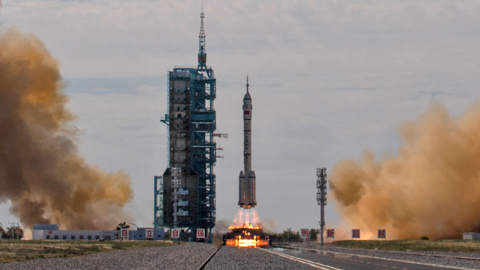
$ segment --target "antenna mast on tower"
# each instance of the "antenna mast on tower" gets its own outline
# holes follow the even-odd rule
[[[204,28],[204,20],[205,16],[203,10],[203,0],[202,2],[202,11],[200,16],[201,20],[201,26],[199,36],[199,44],[198,63],[198,69],[206,69],[206,36]]]

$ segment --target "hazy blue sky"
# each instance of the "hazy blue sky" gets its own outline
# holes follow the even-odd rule
[[[416,119],[434,99],[444,103],[453,115],[462,114],[470,103],[480,98],[480,2],[475,0],[416,1],[412,0],[318,1],[236,1],[204,0],[207,62],[216,71],[218,95],[215,104],[217,110],[218,132],[229,133],[229,139],[218,139],[218,146],[224,148],[224,159],[217,162],[217,219],[232,219],[237,210],[238,174],[243,167],[242,144],[242,100],[245,90],[245,77],[249,75],[253,107],[253,168],[256,173],[258,210],[261,218],[275,221],[278,229],[308,227],[318,227],[319,209],[316,203],[315,167],[331,168],[340,160],[346,158],[358,159],[362,150],[369,149],[379,156],[395,153],[400,143],[396,128],[400,121]],[[69,107],[79,116],[76,124],[85,132],[81,137],[81,150],[87,161],[107,171],[123,170],[131,176],[134,184],[135,198],[130,206],[139,226],[150,226],[153,219],[153,176],[162,174],[166,167],[166,150],[167,128],[158,121],[166,112],[166,74],[176,65],[196,65],[201,0],[186,1],[38,0],[3,0],[0,20],[4,27],[16,27],[23,32],[30,32],[41,38],[54,57],[59,59],[70,99]],[[330,199],[327,209],[327,223],[334,225],[341,222]],[[0,206],[0,222],[16,220],[8,212],[8,203]]]

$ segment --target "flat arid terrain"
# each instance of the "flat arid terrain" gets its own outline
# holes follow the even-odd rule
[[[329,244],[330,245],[345,247],[362,248],[369,249],[390,250],[405,251],[409,250],[414,251],[442,251],[465,252],[480,252],[480,241],[470,240],[437,240],[433,241],[427,240],[396,240],[390,241],[378,240],[360,241],[348,240],[346,241],[339,241]]]
[[[163,241],[107,241],[103,242],[95,241],[49,241],[38,241],[34,240],[30,241],[6,240],[2,240],[0,243],[0,263],[5,263],[17,261],[21,262],[34,259],[43,258],[65,258],[91,254],[108,251],[119,250],[130,250],[139,248],[158,247],[166,247],[179,244],[179,242]]]

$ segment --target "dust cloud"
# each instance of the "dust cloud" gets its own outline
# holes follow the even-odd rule
[[[221,238],[222,235],[228,232],[229,229],[227,229],[231,226],[232,222],[233,221],[226,219],[219,219],[221,220],[217,220],[215,226],[212,230],[213,233],[218,235],[218,238]]]
[[[275,221],[268,219],[262,219],[258,225],[263,228],[263,231],[267,233],[275,233],[277,229],[277,224]]]
[[[398,130],[402,143],[398,150],[399,154],[376,159],[371,151],[364,151],[359,161],[347,159],[337,163],[330,174],[330,184],[331,194],[337,203],[336,208],[351,226],[362,230],[361,234],[376,238],[376,229],[387,229],[387,239],[417,239],[424,234],[432,239],[461,238],[463,232],[480,231],[480,103],[472,104],[463,116],[452,118],[444,105],[434,101],[427,110],[416,121],[400,123]]]
[[[65,107],[69,97],[63,92],[65,85],[59,71],[59,63],[52,57],[39,38],[31,34],[22,33],[14,29],[0,29],[0,202],[12,201],[11,213],[18,217],[23,225],[30,229],[34,223],[53,223],[69,229],[113,229],[118,222],[129,218],[123,208],[133,197],[130,177],[122,171],[107,173],[89,164],[79,155],[77,142],[78,132],[71,122],[77,117]]]

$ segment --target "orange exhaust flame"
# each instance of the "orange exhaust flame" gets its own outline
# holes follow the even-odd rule
[[[247,247],[255,247],[259,246],[268,245],[268,240],[265,244],[259,238],[257,241],[257,235],[252,236],[255,238],[251,239],[242,239],[242,235],[238,235],[233,241],[227,241],[226,245],[228,246]],[[250,229],[248,230],[243,230],[242,233],[247,237],[251,236],[251,231],[254,230],[262,230],[263,228],[259,226],[250,224],[245,224],[242,226],[236,226],[232,225],[228,228],[232,230]]]
[[[269,242],[268,237],[265,239],[259,239],[261,238],[256,235],[252,238],[254,239],[242,239],[242,238],[241,234],[234,239],[228,239],[226,242],[226,246],[245,247],[247,248],[252,247],[256,248],[257,247],[267,247],[269,246]]]
[[[233,232],[229,233],[231,238],[225,240],[225,246],[246,247],[256,247],[269,246],[269,235],[265,235],[263,231],[263,227],[259,226],[259,220],[257,212],[253,209],[248,210],[240,209],[237,213],[234,220],[234,224],[227,228]]]
[[[261,227],[256,225],[254,226],[251,224],[247,224],[249,225],[244,224],[243,226],[237,226],[233,225],[229,226],[228,230],[229,229],[255,229],[259,230],[264,228]]]
[[[237,246],[240,247],[256,247],[257,245],[257,241],[252,239],[241,239],[237,240]]]

